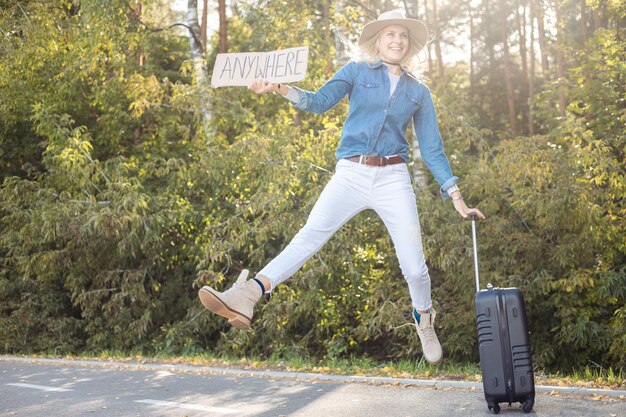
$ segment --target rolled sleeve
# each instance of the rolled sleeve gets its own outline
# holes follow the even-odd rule
[[[447,189],[458,182],[459,178],[453,175],[451,169],[448,158],[445,153],[443,142],[439,131],[436,113],[430,90],[428,88],[424,88],[419,107],[413,117],[413,124],[415,133],[417,137],[421,155],[426,165],[440,186],[440,193],[443,199],[449,198]]]
[[[443,199],[446,199],[450,197],[450,193],[455,192],[453,191],[458,191],[458,187],[454,188],[454,187],[459,180],[459,178],[455,176],[453,176],[443,184],[440,188],[440,193]]]

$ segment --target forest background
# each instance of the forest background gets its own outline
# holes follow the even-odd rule
[[[218,354],[324,358],[420,359],[415,330],[400,325],[410,321],[409,295],[384,226],[372,211],[363,212],[345,226],[288,284],[280,286],[257,309],[252,331],[237,331],[204,311],[196,296],[201,285],[228,288],[243,267],[257,271],[283,248],[300,227],[334,168],[334,152],[348,105],[345,101],[323,116],[300,112],[279,96],[257,96],[242,88],[211,89],[207,84],[217,52],[265,51],[306,45],[310,47],[309,72],[300,87],[317,90],[347,59],[342,38],[355,41],[363,25],[383,11],[398,8],[428,24],[433,40],[423,55],[448,155],[468,205],[480,207],[489,218],[478,226],[482,284],[519,287],[525,294],[535,365],[544,370],[568,370],[592,365],[622,369],[626,364],[626,49],[625,36],[626,3],[616,0],[321,0],[200,2],[189,0],[187,13],[171,12],[172,2],[162,0],[0,1],[0,351],[4,353],[76,353],[108,350],[172,354]],[[438,332],[449,361],[477,362],[473,299],[474,285],[470,227],[438,193],[437,186],[415,151],[411,163],[438,316]],[[204,8],[218,11],[219,23],[200,12]],[[463,59],[446,58],[445,51],[455,51]]]

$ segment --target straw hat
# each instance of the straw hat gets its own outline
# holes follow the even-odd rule
[[[425,24],[419,20],[407,18],[405,16],[401,11],[388,11],[381,14],[376,21],[371,22],[365,25],[361,33],[358,43],[360,45],[366,42],[375,36],[382,29],[387,26],[395,24],[401,25],[407,28],[410,33],[411,37],[418,40],[420,47],[426,45],[428,37],[428,30]]]

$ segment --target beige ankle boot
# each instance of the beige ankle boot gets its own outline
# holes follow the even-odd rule
[[[249,329],[253,315],[253,308],[263,294],[260,286],[253,280],[246,280],[250,271],[243,269],[237,280],[231,288],[224,292],[219,292],[208,286],[202,287],[199,291],[199,298],[205,308],[212,312],[228,319],[230,324],[239,329]]]
[[[443,358],[442,349],[434,328],[434,322],[436,315],[436,311],[431,307],[428,313],[420,314],[420,321],[418,322],[415,316],[415,309],[413,314],[418,336],[421,342],[424,358],[432,364],[437,364],[441,363]]]

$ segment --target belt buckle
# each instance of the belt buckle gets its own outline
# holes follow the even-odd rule
[[[369,166],[368,162],[369,156],[365,155],[360,155],[359,160],[359,164],[366,165],[364,166]]]
[[[362,164],[366,166],[381,166],[381,164],[372,163],[369,161],[378,161],[379,157],[376,156],[360,155],[359,160],[359,164]],[[383,167],[385,163],[383,159],[382,164]]]

